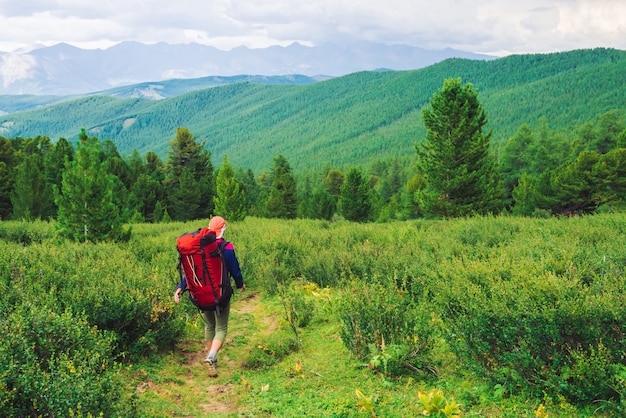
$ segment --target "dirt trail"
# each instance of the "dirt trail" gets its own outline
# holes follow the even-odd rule
[[[231,306],[231,324],[229,324],[229,331],[223,347],[220,353],[218,365],[218,377],[214,378],[208,377],[205,362],[206,352],[203,348],[194,352],[188,351],[184,352],[184,366],[187,370],[185,384],[199,389],[203,389],[208,396],[202,397],[207,401],[198,405],[208,416],[215,413],[226,414],[237,413],[236,402],[236,395],[232,393],[233,386],[229,384],[230,378],[234,371],[240,368],[242,364],[228,357],[228,347],[237,336],[242,334],[242,330],[233,330],[232,314],[253,314],[257,312],[260,301],[258,293],[250,293],[237,299]],[[259,333],[270,333],[278,327],[278,320],[273,317],[264,317],[254,322],[259,322]]]

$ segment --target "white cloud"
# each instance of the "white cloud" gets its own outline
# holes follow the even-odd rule
[[[602,1],[582,0],[574,4],[563,7],[560,11],[560,20],[556,32],[564,39],[574,39],[584,44],[593,44],[601,40],[608,46],[624,48],[626,33],[626,2],[619,0],[608,0]]]
[[[3,81],[3,86],[5,88],[16,81],[31,77],[33,69],[36,65],[36,61],[32,56],[26,55],[18,55],[9,53],[2,56],[0,63],[0,77]]]
[[[513,52],[543,52],[600,46],[626,49],[626,3],[622,0],[528,0],[521,2],[506,0],[439,0],[435,2],[423,0],[320,0],[305,2],[298,0],[214,0],[210,1],[188,0],[167,1],[147,0],[38,0],[18,1],[0,0],[0,50],[11,50],[29,45],[48,45],[63,42],[86,48],[107,47],[127,39],[148,43],[160,42],[179,43],[197,42],[226,49],[242,45],[255,48],[273,45],[285,45],[297,41],[309,45],[332,41],[345,42],[363,39],[384,43],[407,44],[432,49],[449,47],[478,52],[508,51]]]

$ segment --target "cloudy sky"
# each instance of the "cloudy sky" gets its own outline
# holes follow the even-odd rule
[[[83,48],[107,48],[122,41],[184,43],[195,42],[227,50],[241,45],[256,48],[299,42],[311,46],[330,41],[340,43],[365,40],[388,44],[405,44],[430,49],[453,48],[467,51],[504,55],[512,53],[551,52],[594,47],[610,47],[626,50],[626,0],[334,0],[90,0],[0,0],[0,51],[24,50],[64,42]]]

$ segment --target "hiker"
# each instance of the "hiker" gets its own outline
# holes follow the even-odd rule
[[[208,351],[207,357],[203,360],[207,363],[209,376],[213,377],[217,377],[217,355],[225,339],[227,333],[231,293],[228,293],[219,304],[219,309],[214,308],[209,310],[202,311],[205,324],[205,337],[204,335],[205,346]],[[223,254],[224,262],[228,275],[234,279],[237,288],[244,292],[246,288],[240,268],[238,260],[235,254],[233,243],[227,242],[224,247]],[[208,230],[215,231],[218,244],[223,242],[223,235],[226,228],[226,224],[225,219],[219,216],[215,216],[210,221]],[[180,295],[187,286],[185,277],[183,276],[174,294],[174,302],[180,303]]]

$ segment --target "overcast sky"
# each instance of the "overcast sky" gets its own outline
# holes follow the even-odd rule
[[[327,42],[345,43],[357,40],[365,40],[388,44],[404,44],[430,49],[454,48],[467,51],[503,55],[514,53],[551,52],[594,47],[610,47],[626,50],[626,0],[308,0],[0,0],[0,52],[52,45],[62,41],[83,48],[107,48],[122,41],[184,43],[195,42],[227,50],[241,45],[256,48],[299,42],[311,46]]]

